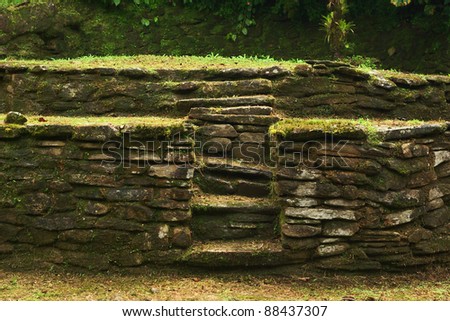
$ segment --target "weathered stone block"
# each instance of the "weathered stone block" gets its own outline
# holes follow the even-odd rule
[[[0,255],[9,254],[13,253],[14,249],[14,246],[10,244],[5,243],[1,243],[3,244],[0,244]]]
[[[427,203],[426,205],[426,209],[428,212],[431,211],[441,208],[445,205],[445,204],[442,198],[438,198],[434,200]]]
[[[239,135],[239,141],[243,143],[257,143],[261,144],[265,142],[265,136],[267,136],[263,133],[259,133],[245,132],[240,134]]]
[[[411,143],[406,143],[402,145],[401,146],[401,155],[405,158],[421,157],[428,156],[430,152],[429,146],[425,145],[416,144],[413,142],[409,142]]]
[[[431,159],[423,157],[421,158],[417,158],[409,160],[405,160],[393,158],[387,159],[385,163],[387,167],[395,171],[401,175],[407,176],[419,172],[424,171],[428,171],[432,168],[431,163]]]
[[[28,214],[37,215],[42,215],[44,214],[50,209],[51,205],[51,200],[50,196],[44,193],[36,193],[34,194],[29,194],[24,196],[23,199],[23,203],[26,210]]]
[[[60,231],[74,229],[77,225],[77,218],[73,213],[72,215],[68,214],[51,214],[53,215],[48,215],[44,217],[38,217],[35,219],[34,226],[37,228],[49,231]]]
[[[428,201],[431,201],[444,196],[444,194],[440,189],[438,186],[436,186],[432,188],[428,191]]]
[[[449,222],[450,220],[450,210],[446,205],[445,207],[425,213],[422,217],[422,221],[424,226],[426,227],[435,228],[443,225]]]
[[[360,230],[358,233],[351,237],[352,242],[353,241],[374,242],[400,242],[402,237],[401,234],[395,231],[375,230]]]
[[[363,185],[369,185],[371,181],[365,174],[361,173],[352,172],[336,171],[325,171],[324,173],[325,177],[331,181],[331,182],[340,184],[345,185],[354,185],[358,186]]]
[[[210,122],[224,123],[233,124],[244,124],[262,126],[269,126],[277,122],[279,118],[275,116],[253,115],[234,115],[212,114],[207,114],[203,115],[200,115],[195,118]]]
[[[18,232],[22,230],[22,227],[14,226],[16,225],[6,224],[0,223],[0,243],[10,240],[13,240],[16,236]]]
[[[191,211],[189,210],[160,210],[156,213],[156,217],[155,220],[159,222],[182,222],[191,220],[192,216]]]
[[[191,230],[187,227],[177,227],[173,228],[173,234],[172,239],[171,241],[174,246],[182,248],[187,248],[192,245],[192,235]]]
[[[278,190],[281,196],[286,195],[301,197],[309,197],[313,196],[318,197],[337,197],[341,196],[341,190],[336,186],[329,183],[307,182],[299,182],[283,180],[277,181]]]
[[[319,205],[320,203],[317,199],[311,198],[302,198],[299,197],[295,198],[288,198],[284,199],[284,201],[288,206],[295,207],[313,207]]]
[[[445,252],[449,252],[450,250],[450,236],[446,235],[448,236],[441,236],[433,239],[422,241],[416,244],[415,245],[413,249],[414,253],[421,254],[431,254]]]
[[[132,201],[145,201],[152,200],[154,196],[154,189],[150,188],[131,188],[109,189],[103,188],[99,192],[109,201],[125,201],[123,202]]]
[[[111,261],[113,262],[120,267],[134,267],[139,266],[145,263],[143,254],[142,253],[134,251],[135,252],[125,251],[121,251],[118,253],[114,253],[111,257]]]
[[[285,215],[289,217],[298,218],[312,219],[319,220],[328,220],[339,219],[353,221],[357,221],[357,212],[350,210],[339,210],[319,208],[298,208],[288,207],[285,211]]]
[[[435,171],[437,175],[437,177],[442,178],[450,176],[450,162],[443,162],[445,163],[441,163],[439,166],[435,167]]]
[[[349,249],[350,248],[349,244],[343,243],[339,243],[337,244],[328,244],[320,245],[316,250],[315,255],[321,257],[325,257],[338,255],[343,253]]]
[[[261,133],[267,133],[269,127],[265,126],[246,125],[244,124],[235,124],[234,127],[238,133],[244,132]]]
[[[270,193],[270,185],[266,183],[262,183],[254,182],[246,180],[238,180],[236,186],[236,194],[244,196],[255,197],[264,197],[269,195]]]
[[[301,225],[283,224],[281,228],[283,234],[288,237],[297,238],[302,238],[311,237],[313,236],[321,233],[321,227],[305,225]]]
[[[331,199],[329,200],[325,200],[324,203],[326,205],[338,207],[348,208],[352,209],[357,208],[359,208],[365,205],[366,204],[364,201],[360,200],[356,200],[336,199]]]
[[[191,198],[193,193],[192,191],[188,189],[176,188],[167,188],[163,189],[155,189],[154,194],[154,198],[157,199],[165,200],[169,199],[177,201],[189,201]]]
[[[371,159],[357,158],[344,157],[328,156],[319,157],[316,164],[321,168],[328,169],[338,169],[363,173],[369,175],[373,175],[378,174],[381,170],[381,165],[376,161]]]
[[[189,167],[180,165],[181,166],[175,165],[170,165],[167,164],[163,165],[153,165],[149,168],[148,172],[148,176],[160,178],[179,179],[188,180],[193,178],[194,168]]]
[[[141,251],[148,251],[152,250],[153,246],[152,237],[150,233],[146,232],[142,233],[139,233],[133,237],[132,242],[131,240],[131,245],[133,249],[137,249]]]
[[[212,125],[204,126],[200,127],[197,133],[204,136],[213,137],[235,138],[239,136],[237,132],[233,126],[228,124],[218,124],[216,125]]]
[[[436,167],[446,162],[450,161],[450,151],[444,150],[440,151],[434,151],[435,158],[434,165]]]
[[[230,114],[239,115],[271,115],[273,110],[272,107],[260,106],[242,106],[238,107],[214,108],[207,108],[203,107],[191,108],[189,115],[191,118],[195,118],[201,115],[210,114],[224,114],[226,115]]]
[[[148,206],[152,208],[162,209],[175,210],[181,210],[188,211],[189,209],[189,205],[187,202],[168,199],[157,199],[144,203]]]
[[[320,244],[320,243],[319,239],[315,238],[300,238],[302,239],[296,238],[282,237],[282,244],[283,248],[289,249],[292,250],[309,250],[317,248]]]
[[[95,203],[90,201],[85,204],[84,209],[85,213],[89,214],[90,215],[101,216],[107,214],[110,210],[110,209],[107,205],[100,203]]]
[[[303,181],[311,181],[319,179],[322,175],[321,171],[316,169],[304,168],[299,167],[291,168],[283,167],[278,170],[277,171],[277,177],[284,179],[298,180]]]
[[[66,230],[68,231],[64,231],[58,235],[58,240],[60,240],[66,242],[82,243],[87,243],[93,240],[95,233],[93,230]]]
[[[412,188],[422,187],[431,184],[435,181],[437,180],[437,176],[434,170],[428,170],[430,171],[421,172],[413,174],[409,177],[409,180],[407,184],[407,187]]]
[[[219,154],[223,155],[232,150],[232,143],[230,139],[226,138],[211,138],[213,139],[209,139],[205,142],[204,143],[202,147],[202,152],[208,154]]]
[[[326,236],[334,236],[338,237],[352,236],[358,232],[360,228],[358,223],[354,223],[337,221],[332,221],[330,222],[325,222],[323,228],[322,234]]]
[[[405,208],[417,206],[424,204],[424,200],[420,191],[421,190],[407,190],[403,191],[395,192],[390,192],[386,193],[378,200],[373,201],[378,201],[383,204],[390,207],[397,208]]]
[[[117,230],[122,231],[138,232],[144,230],[144,224],[141,223],[108,216],[103,216],[105,217],[98,218],[93,226],[98,229],[113,230],[112,233],[117,232]]]
[[[433,234],[431,231],[423,228],[417,227],[415,227],[413,231],[408,235],[408,241],[411,243],[417,243],[423,240],[427,240],[431,238],[432,238]]]
[[[393,247],[370,247],[364,248],[364,252],[369,256],[378,256],[393,255],[409,253],[411,252],[411,250],[409,246],[395,246]]]
[[[390,227],[393,226],[401,225],[407,223],[408,223],[416,219],[423,214],[424,214],[425,210],[423,207],[422,208],[418,208],[413,210],[407,210],[400,212],[385,215],[383,219],[384,226]]]
[[[18,112],[8,112],[4,120],[4,123],[9,124],[13,124],[22,125],[26,123],[28,121],[26,117],[20,113]]]

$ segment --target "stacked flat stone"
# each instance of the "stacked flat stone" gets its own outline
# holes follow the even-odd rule
[[[450,161],[449,146],[440,126],[431,125],[422,127],[380,130],[389,140],[375,145],[356,140],[337,141],[333,143],[322,141],[308,142],[309,148],[295,149],[307,143],[309,136],[298,133],[281,138],[285,140],[292,140],[293,144],[281,145],[280,167],[277,173],[277,189],[285,207],[281,220],[282,243],[284,247],[293,251],[308,253],[317,266],[334,269],[379,269],[383,266],[394,268],[420,265],[432,262],[448,262],[450,247],[450,211],[444,200],[450,191],[445,181],[438,178],[437,172],[446,177],[445,164]]]

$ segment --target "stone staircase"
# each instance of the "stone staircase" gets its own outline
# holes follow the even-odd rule
[[[223,98],[203,98],[185,99],[178,101],[178,108],[189,109],[189,120],[198,127],[196,134],[198,162],[199,166],[194,175],[195,196],[191,203],[192,213],[191,225],[194,243],[192,249],[184,256],[183,261],[193,265],[236,266],[261,265],[276,265],[280,262],[286,262],[286,256],[290,255],[281,245],[278,232],[280,207],[272,197],[272,182],[273,176],[270,157],[270,143],[268,137],[268,130],[271,124],[279,120],[273,113],[274,98],[269,95],[257,95]]]

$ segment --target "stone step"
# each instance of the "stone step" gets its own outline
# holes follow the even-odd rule
[[[194,119],[202,115],[208,114],[237,115],[271,115],[273,111],[273,108],[268,106],[239,106],[237,107],[227,107],[223,108],[209,107],[195,107],[190,109],[189,117]]]
[[[205,123],[231,124],[243,125],[264,126],[268,127],[280,120],[279,116],[271,115],[257,115],[235,114],[222,114],[215,113],[211,114],[207,114],[189,115],[190,121],[200,126]]]
[[[204,194],[197,193],[191,200],[191,207],[194,215],[214,215],[237,214],[243,214],[247,215],[251,214],[268,215],[276,218],[280,212],[281,208],[277,202],[267,197],[265,198],[250,197],[231,195],[226,195]]]
[[[244,162],[237,160],[233,160],[228,158],[216,157],[210,157],[204,156],[199,158],[199,162],[203,164],[203,168],[208,172],[214,173],[218,173],[224,175],[228,177],[236,177],[246,179],[250,179],[254,180],[257,179],[265,181],[269,181],[273,178],[273,173],[272,168],[263,164],[255,164]]]
[[[293,253],[288,250],[282,248],[280,240],[275,240],[252,239],[250,240],[218,241],[204,242],[206,243],[196,242],[191,249],[181,260],[184,263],[195,266],[214,267],[231,267],[254,266],[277,266],[289,264],[305,262],[311,254],[307,252],[301,252]]]
[[[194,183],[205,193],[224,195],[238,195],[252,197],[268,197],[271,191],[271,182],[268,180],[259,180],[245,179],[238,177],[230,177],[227,175],[222,175],[219,173],[211,172],[205,169],[201,172],[197,171],[194,178]]]
[[[271,239],[277,236],[276,227],[278,222],[281,209],[268,198],[254,198],[238,196],[225,196],[206,194],[196,196],[191,204],[192,212],[191,226],[194,239],[203,241],[216,240],[228,240],[245,239],[257,237],[267,238]]]
[[[227,107],[250,106],[274,106],[275,100],[274,96],[268,95],[256,95],[254,96],[225,97],[221,98],[198,98],[182,99],[177,101],[176,106],[179,111],[189,112],[191,108],[200,107]]]

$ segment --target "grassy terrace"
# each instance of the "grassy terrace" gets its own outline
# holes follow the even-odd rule
[[[239,68],[246,68],[250,67],[257,68],[264,68],[278,66],[291,70],[301,62],[301,60],[283,61],[276,60],[272,58],[263,58],[242,56],[227,58],[212,54],[205,57],[189,56],[164,56],[148,55],[126,56],[117,56],[97,57],[91,56],[72,59],[44,60],[16,60],[14,59],[0,60],[0,65],[17,66],[25,66],[29,67],[42,66],[49,70],[68,70],[79,69],[102,68],[112,68],[116,69],[139,68],[149,71],[161,69],[174,69],[179,70],[202,69],[209,69],[214,70],[218,69]]]

